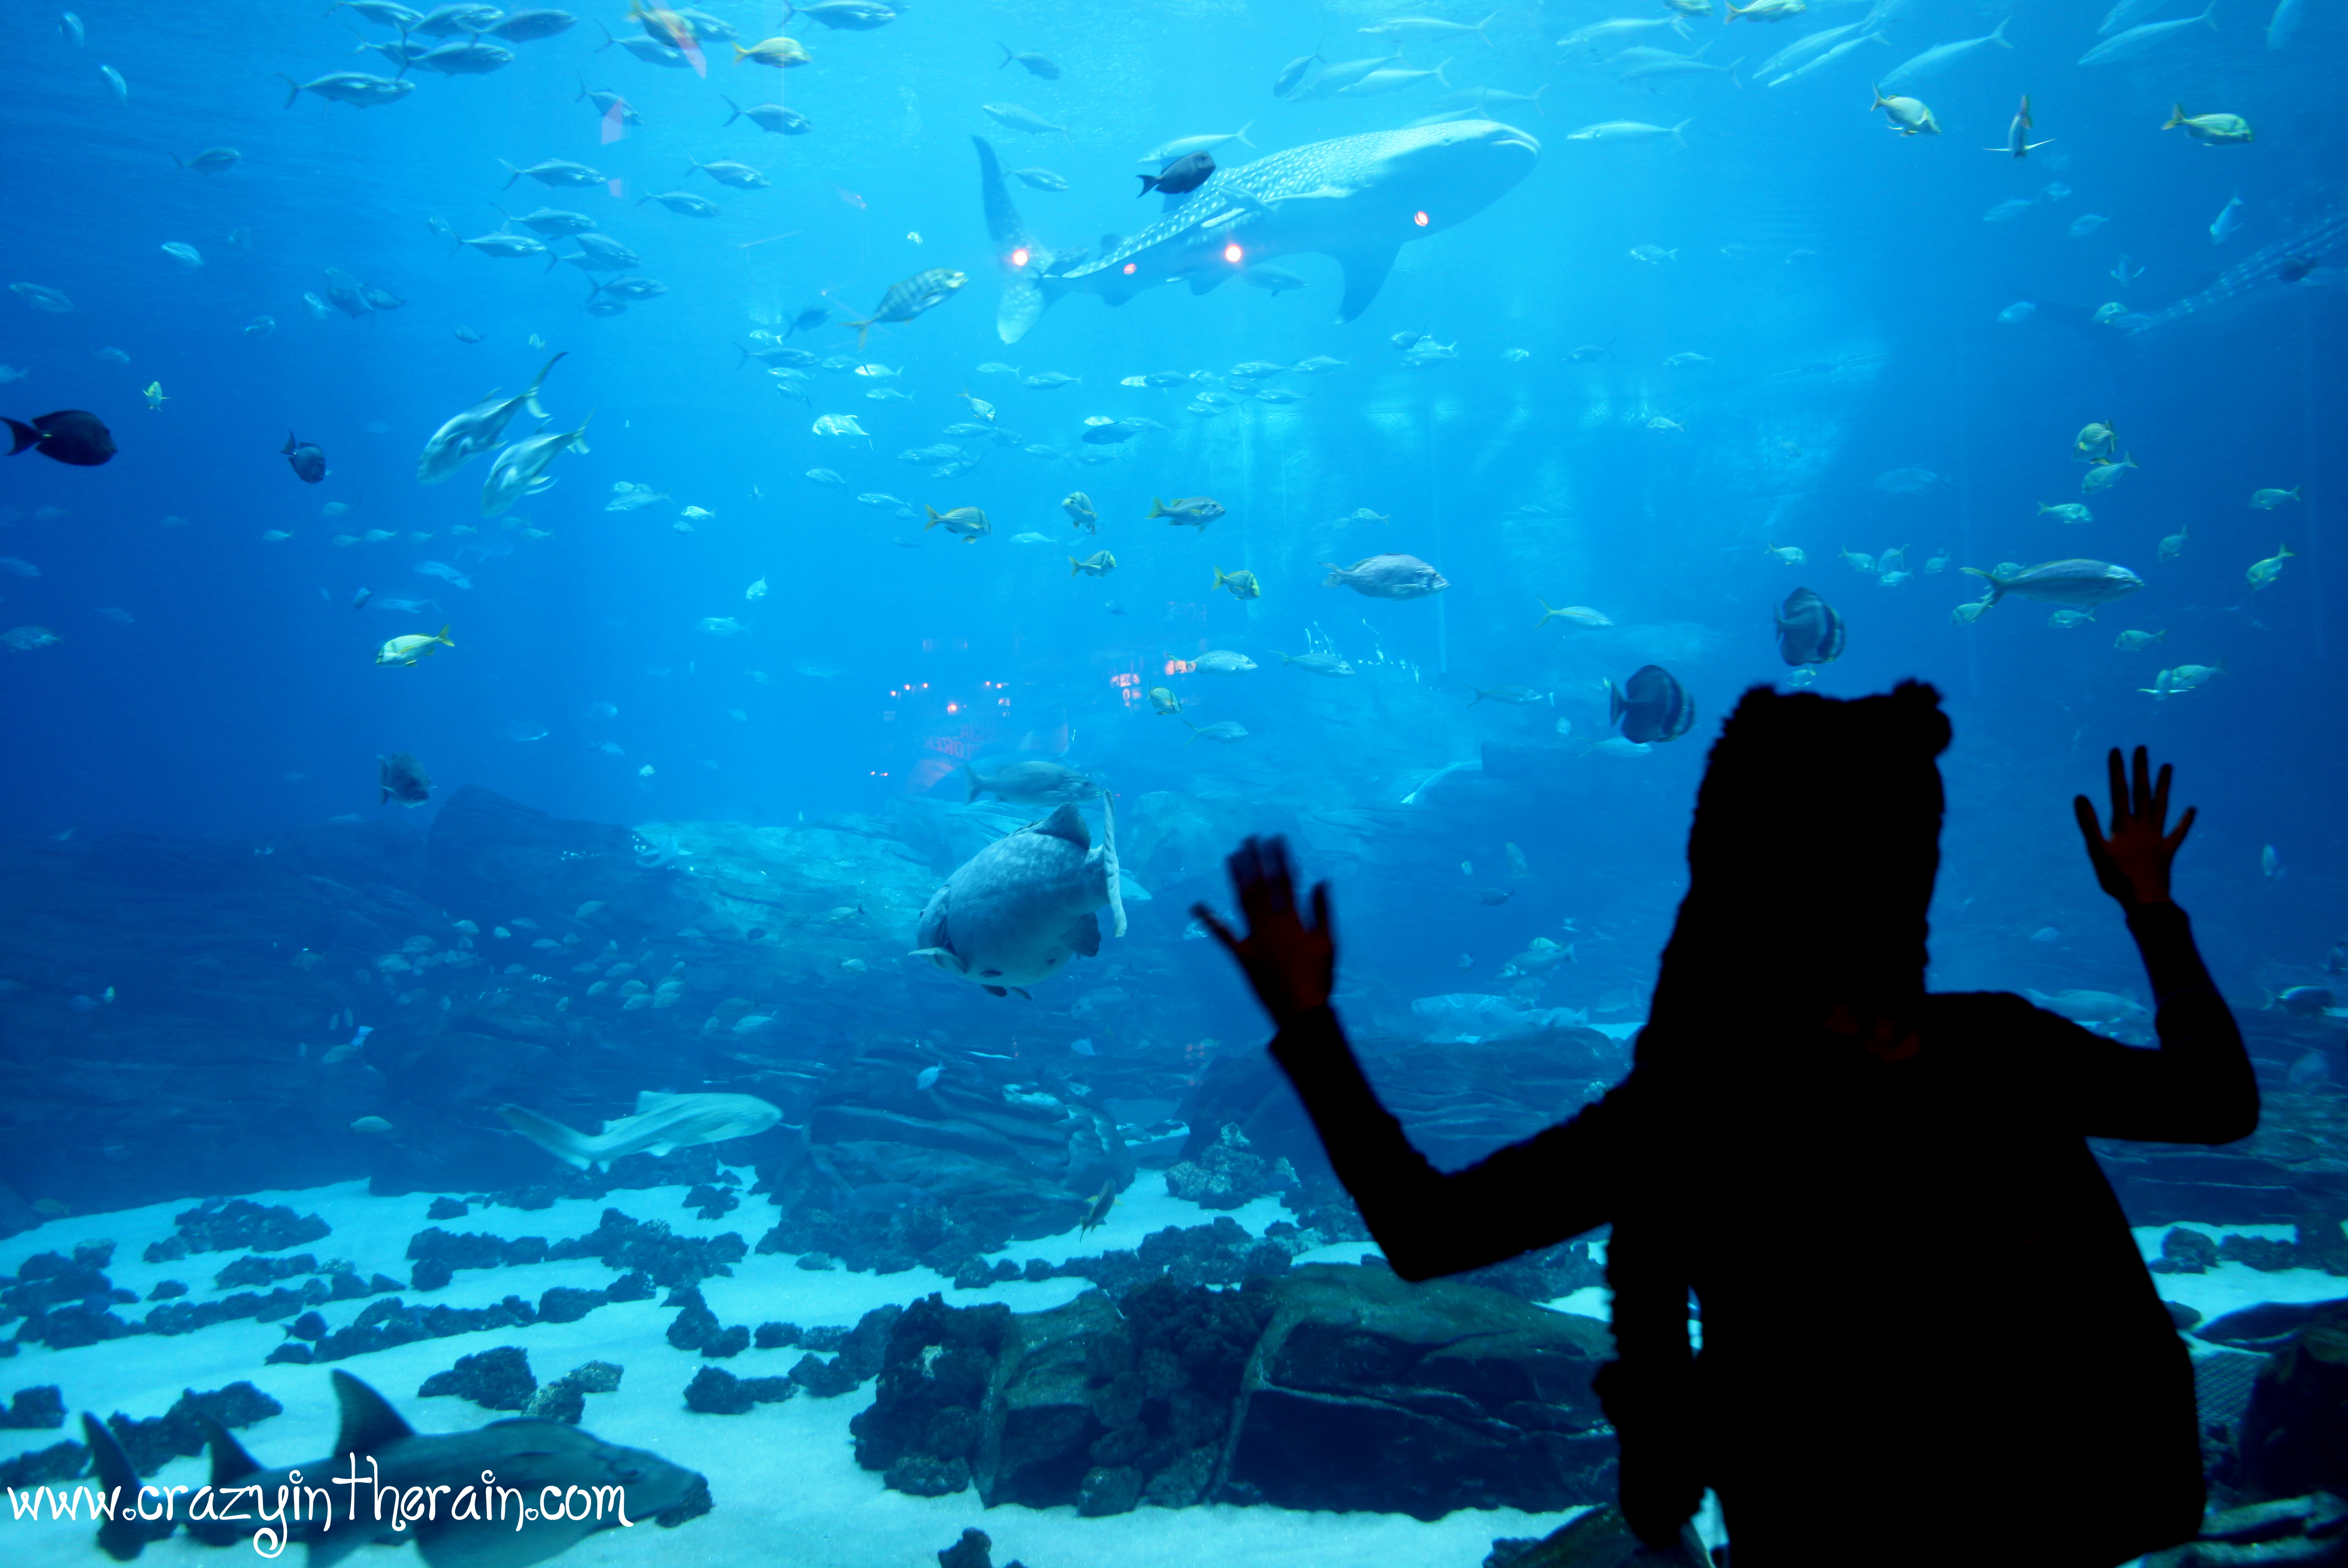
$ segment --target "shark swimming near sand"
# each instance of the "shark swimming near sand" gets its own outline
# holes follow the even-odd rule
[[[509,1125],[551,1153],[581,1171],[643,1150],[663,1157],[678,1148],[755,1136],[781,1120],[781,1109],[757,1097],[736,1094],[669,1094],[644,1091],[637,1096],[635,1114],[607,1122],[598,1134],[584,1134],[541,1114],[513,1104],[500,1105],[499,1113]]]
[[[428,1568],[524,1568],[555,1556],[598,1531],[644,1522],[707,1495],[705,1479],[647,1451],[608,1443],[563,1422],[526,1418],[499,1420],[468,1432],[418,1435],[373,1387],[339,1368],[333,1373],[341,1425],[330,1457],[294,1467],[263,1467],[217,1423],[204,1420],[212,1465],[205,1496],[142,1482],[110,1429],[91,1414],[83,1418],[100,1490],[114,1501],[98,1543],[116,1562],[129,1562],[183,1522],[198,1540],[216,1546],[254,1541],[272,1557],[294,1542],[306,1542],[308,1568],[326,1568],[368,1543],[416,1542]],[[547,1490],[567,1502],[544,1504]]]
[[[1332,255],[1344,270],[1344,288],[1336,320],[1352,322],[1375,300],[1404,243],[1437,235],[1470,219],[1524,179],[1540,159],[1540,143],[1526,132],[1488,119],[1462,119],[1410,129],[1344,137],[1273,153],[1238,167],[1220,169],[1194,191],[1169,200],[1168,209],[1140,234],[1104,243],[1104,254],[1049,249],[1032,236],[1008,192],[1000,161],[985,139],[973,137],[981,167],[983,203],[1003,285],[996,326],[1004,343],[1018,342],[1056,299],[1076,291],[1097,294],[1115,305],[1163,283],[1182,282],[1202,294],[1248,268],[1306,252]]]

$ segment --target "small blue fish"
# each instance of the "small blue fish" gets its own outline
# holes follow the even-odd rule
[[[2237,192],[2230,201],[2209,227],[2213,244],[2222,243],[2241,227],[2244,203]]]
[[[917,1089],[927,1090],[932,1088],[942,1076],[942,1066],[933,1065],[917,1073],[914,1082]]]
[[[129,98],[127,83],[120,72],[109,65],[102,65],[98,69],[117,98],[118,104],[126,108]]]

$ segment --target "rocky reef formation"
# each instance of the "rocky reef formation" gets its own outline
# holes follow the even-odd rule
[[[1385,1267],[1312,1264],[1220,1290],[1156,1277],[1117,1296],[1095,1290],[1051,1311],[1015,1315],[999,1303],[957,1310],[935,1294],[910,1306],[892,1326],[872,1406],[852,1421],[859,1462],[897,1490],[935,1497],[973,1488],[983,1504],[1067,1505],[1088,1516],[1213,1501],[1309,1509],[1373,1509],[1433,1519],[1459,1507],[1512,1506],[1538,1512],[1604,1501],[1613,1492],[1614,1442],[1590,1389],[1590,1374],[1611,1349],[1604,1328],[1475,1285],[1447,1282],[1407,1286]]]
[[[507,1346],[459,1357],[451,1368],[427,1377],[417,1390],[418,1398],[452,1397],[464,1398],[482,1408],[578,1425],[583,1416],[585,1395],[617,1391],[624,1368],[605,1361],[589,1361],[541,1387],[530,1368],[526,1351],[519,1346]]]
[[[188,1388],[160,1418],[136,1418],[116,1410],[106,1421],[139,1475],[151,1475],[172,1459],[202,1453],[207,1441],[205,1419],[233,1431],[283,1412],[281,1403],[246,1380],[201,1393]],[[0,1487],[23,1488],[71,1480],[82,1474],[89,1462],[86,1446],[69,1441],[26,1452],[0,1465]],[[59,1388],[48,1386],[18,1391],[10,1401],[9,1419],[0,1420],[0,1427],[56,1429],[63,1424],[64,1408]]]
[[[1680,1542],[1667,1551],[1651,1551],[1643,1547],[1616,1507],[1611,1504],[1588,1511],[1544,1539],[1500,1538],[1483,1562],[1482,1568],[1712,1568],[1713,1561],[1692,1529],[1684,1527]]]
[[[2142,1559],[2143,1568],[2341,1568],[2348,1563],[2348,1501],[2331,1493],[2318,1493],[2212,1511],[2205,1519],[2198,1538],[2193,1542],[2148,1554]]]
[[[633,829],[558,820],[478,788],[456,790],[423,836],[400,821],[313,825],[257,845],[191,844],[133,837],[0,850],[0,1055],[15,1087],[0,1111],[0,1234],[37,1223],[37,1211],[127,1206],[193,1193],[307,1185],[366,1175],[379,1191],[475,1192],[529,1205],[671,1181],[685,1160],[712,1208],[731,1208],[712,1150],[630,1158],[590,1176],[560,1166],[490,1114],[510,1099],[583,1129],[626,1112],[644,1088],[684,1084],[755,1095],[784,1109],[788,1126],[724,1153],[770,1171],[787,1211],[808,1191],[837,1219],[860,1189],[917,1186],[987,1236],[1042,1235],[1067,1228],[1105,1184],[1131,1179],[1114,1119],[1016,1051],[945,1050],[934,1034],[994,1041],[1009,1017],[902,962],[922,903],[983,824],[918,812],[782,828],[685,822]],[[189,1252],[272,1243],[196,1231],[184,1236]]]

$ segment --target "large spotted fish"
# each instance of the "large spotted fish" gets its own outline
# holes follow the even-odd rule
[[[1035,984],[1061,971],[1076,955],[1097,955],[1102,937],[1096,912],[1105,905],[1112,912],[1113,934],[1123,936],[1127,930],[1112,826],[1104,798],[1105,840],[1095,847],[1075,803],[1063,802],[1049,815],[988,845],[961,865],[932,896],[921,917],[913,956],[927,957],[940,968],[998,995]]]
[[[1010,198],[998,159],[988,142],[976,137],[984,210],[1003,284],[997,325],[1003,342],[1017,342],[1057,298],[1076,291],[1099,294],[1114,305],[1159,284],[1180,281],[1200,294],[1251,266],[1313,251],[1334,257],[1345,272],[1339,322],[1356,318],[1377,295],[1403,243],[1443,232],[1476,215],[1528,175],[1540,154],[1538,141],[1527,133],[1490,120],[1463,119],[1406,129],[1343,137],[1268,155],[1238,167],[1222,167],[1138,234],[1107,246],[1103,254],[1056,253],[1032,238]]]

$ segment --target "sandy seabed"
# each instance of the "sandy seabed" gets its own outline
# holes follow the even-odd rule
[[[542,1385],[590,1359],[626,1368],[617,1393],[590,1396],[582,1426],[602,1439],[652,1450],[707,1475],[716,1510],[672,1532],[648,1524],[595,1534],[562,1557],[575,1567],[689,1564],[708,1568],[925,1568],[969,1526],[988,1532],[997,1565],[1017,1559],[1031,1568],[1321,1568],[1336,1562],[1394,1568],[1477,1568],[1497,1536],[1541,1536],[1573,1516],[1474,1509],[1426,1523],[1404,1516],[1219,1505],[1081,1519],[1072,1509],[980,1508],[974,1491],[928,1500],[891,1491],[854,1462],[849,1420],[870,1403],[870,1384],[838,1399],[799,1397],[731,1418],[692,1413],[681,1390],[706,1361],[665,1342],[670,1312],[655,1299],[602,1306],[578,1322],[427,1340],[330,1364],[375,1385],[420,1431],[460,1430],[499,1418],[461,1400],[416,1398],[421,1380],[468,1354],[519,1344]],[[332,1446],[337,1419],[328,1366],[263,1365],[284,1326],[240,1319],[179,1336],[145,1336],[60,1352],[35,1345],[0,1364],[0,1398],[28,1385],[59,1384],[69,1412],[158,1417],[184,1391],[249,1379],[284,1404],[285,1411],[238,1434],[263,1464],[315,1461]],[[959,1291],[926,1268],[895,1275],[800,1271],[791,1257],[755,1254],[701,1289],[721,1323],[852,1326],[866,1310],[941,1291],[953,1305],[1000,1300],[1019,1312],[1056,1306],[1089,1287],[1076,1277]],[[188,1283],[194,1302],[223,1295],[209,1281],[239,1253],[204,1253],[160,1264],[140,1261],[146,1245],[172,1234],[180,1202],[57,1220],[0,1244],[0,1269],[13,1273],[27,1256],[100,1239],[116,1243],[109,1276],[142,1297],[166,1277]],[[355,1183],[246,1196],[325,1218],[333,1233],[301,1249],[403,1279],[408,1238],[428,1226],[429,1192],[378,1199]],[[768,1219],[759,1199],[718,1222],[697,1219],[678,1187],[626,1191],[532,1212],[482,1208],[442,1228],[564,1238],[592,1231],[606,1206],[698,1236],[735,1231],[754,1241]],[[1017,1263],[1137,1246],[1148,1233],[1213,1218],[1166,1193],[1161,1174],[1147,1171],[1093,1234],[1015,1243],[998,1255]],[[2256,1302],[2331,1299],[2343,1282],[2308,1269],[2265,1274],[2229,1262],[2202,1275],[2162,1275],[2162,1294],[2210,1317]],[[449,1287],[407,1301],[474,1307],[563,1284],[601,1290],[614,1271],[586,1259],[458,1273]],[[0,1511],[0,1560],[13,1568],[88,1568],[107,1562],[88,1522],[22,1522]],[[142,1561],[161,1568],[223,1560],[181,1532],[149,1547]],[[782,1374],[803,1351],[746,1351],[722,1366],[744,1377]],[[0,1459],[80,1435],[72,1418],[64,1431],[0,1431]],[[2004,1312],[2025,1323],[2031,1302],[2025,1281],[1985,1285]],[[202,1485],[207,1460],[176,1459],[153,1481]],[[1232,1215],[1255,1234],[1286,1212],[1266,1198]],[[1592,1287],[1550,1305],[1603,1318],[1607,1293]],[[1300,1261],[1350,1262],[1376,1249],[1351,1243],[1313,1252]],[[320,1308],[331,1328],[345,1326],[366,1304],[349,1300]],[[2136,1233],[2147,1257],[2157,1256],[2165,1226]],[[2238,1233],[2288,1237],[2289,1226],[2236,1226]]]

